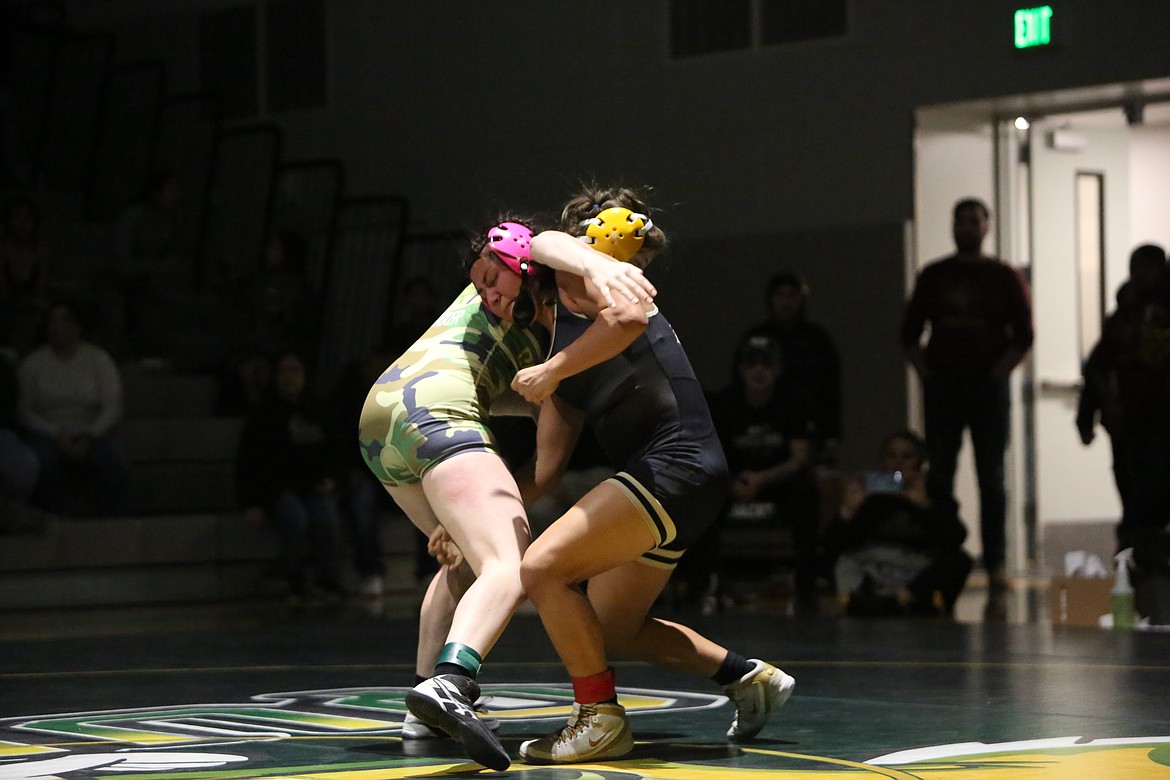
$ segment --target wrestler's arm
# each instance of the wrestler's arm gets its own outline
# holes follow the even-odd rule
[[[530,247],[532,260],[554,270],[573,274],[588,279],[600,293],[603,300],[612,307],[616,302],[611,291],[616,289],[631,301],[652,302],[657,291],[638,267],[617,261],[611,257],[593,249],[575,237],[560,231],[544,231],[533,237]]]
[[[540,403],[553,394],[561,381],[618,355],[644,332],[649,322],[645,305],[618,295],[613,305],[607,305],[588,280],[573,276],[566,276],[557,278],[563,304],[592,320],[590,326],[573,342],[541,364],[523,369],[516,374],[511,385],[513,389],[531,403]]]
[[[533,459],[515,474],[523,501],[527,505],[544,495],[565,473],[583,426],[584,414],[555,395],[541,404],[536,426],[536,447]]]

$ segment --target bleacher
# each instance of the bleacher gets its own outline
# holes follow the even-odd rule
[[[220,281],[245,276],[256,267],[270,233],[293,227],[308,241],[309,274],[324,302],[317,364],[322,382],[378,344],[402,282],[421,272],[431,276],[444,295],[458,285],[457,238],[450,230],[412,236],[408,231],[408,200],[398,193],[354,196],[346,192],[345,167],[339,159],[286,160],[282,128],[275,123],[225,125],[213,94],[169,94],[165,69],[159,62],[119,62],[116,38],[102,31],[72,29],[59,2],[18,3],[24,22],[7,30],[11,111],[23,181],[8,186],[0,197],[30,194],[44,209],[44,227],[56,246],[55,284],[83,297],[94,296],[110,246],[114,220],[141,195],[153,171],[170,170],[179,175],[186,193],[178,250],[191,261],[166,292],[168,352],[148,361],[122,364],[126,414],[122,429],[134,467],[132,516],[53,519],[40,533],[0,535],[0,609],[214,600],[251,597],[260,594],[277,545],[266,529],[248,526],[235,509],[233,461],[242,419],[216,416],[216,372],[239,331]],[[389,589],[413,590],[413,530],[403,516],[390,514],[383,524]]]

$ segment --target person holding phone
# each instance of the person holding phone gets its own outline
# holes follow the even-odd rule
[[[847,482],[838,516],[825,532],[825,552],[831,557],[839,602],[846,615],[865,616],[914,614],[943,616],[950,615],[972,567],[972,558],[961,548],[967,532],[959,517],[955,501],[931,500],[927,492],[923,441],[912,431],[904,430],[890,433],[883,442],[879,468]]]

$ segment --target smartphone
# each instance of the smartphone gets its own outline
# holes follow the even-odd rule
[[[904,489],[903,474],[898,471],[869,471],[866,476],[866,493],[899,493]]]

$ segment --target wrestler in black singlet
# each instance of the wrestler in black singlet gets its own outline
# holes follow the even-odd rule
[[[656,310],[650,313],[647,330],[618,356],[560,382],[556,395],[581,411],[610,463],[619,473],[608,481],[616,483],[639,507],[658,536],[658,547],[643,556],[644,562],[673,567],[688,544],[694,541],[715,519],[729,488],[728,467],[702,390],[682,346],[666,317]],[[560,351],[586,331],[592,321],[558,304],[552,354]]]

